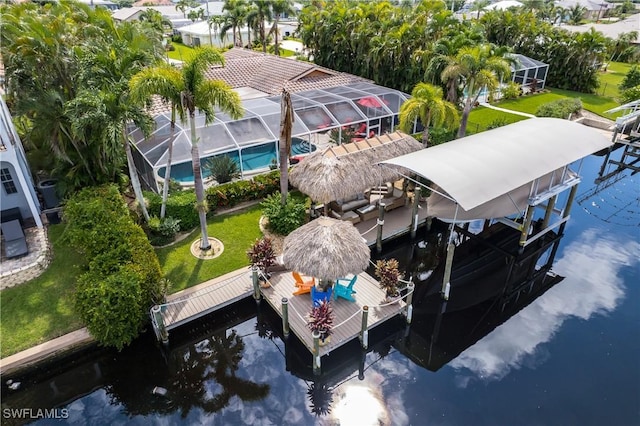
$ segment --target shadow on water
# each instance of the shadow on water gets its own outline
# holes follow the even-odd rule
[[[519,254],[492,248],[487,244],[516,248],[517,233],[505,231],[501,226],[492,227],[484,234],[485,240],[457,235],[458,244],[451,281],[453,288],[449,302],[443,302],[438,292],[442,278],[443,244],[446,226],[436,223],[422,241],[398,240],[386,247],[383,257],[396,257],[407,274],[417,285],[413,323],[409,326],[401,315],[371,330],[368,349],[362,349],[357,339],[324,357],[320,376],[313,373],[311,354],[294,335],[284,339],[280,317],[267,305],[248,299],[173,331],[169,346],[160,348],[149,331],[121,353],[97,347],[63,360],[56,360],[32,370],[21,378],[24,390],[11,392],[3,382],[2,408],[23,407],[41,408],[62,407],[98,389],[104,389],[111,404],[121,405],[127,416],[178,413],[183,420],[195,408],[207,413],[215,413],[225,408],[235,396],[244,401],[258,401],[270,394],[269,384],[252,381],[239,372],[239,366],[245,352],[244,342],[235,327],[255,318],[253,334],[275,343],[285,360],[285,370],[306,382],[309,413],[323,417],[331,412],[334,390],[349,380],[363,379],[371,363],[383,359],[394,348],[419,365],[434,372],[562,279],[549,273],[560,238],[553,234]],[[538,264],[544,254],[548,254],[548,261]]]

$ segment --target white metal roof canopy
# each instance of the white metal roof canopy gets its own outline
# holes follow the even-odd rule
[[[509,192],[612,144],[601,132],[578,123],[554,118],[536,118],[522,121],[381,162],[379,163],[404,167],[432,181],[454,199],[463,209],[467,211]]]

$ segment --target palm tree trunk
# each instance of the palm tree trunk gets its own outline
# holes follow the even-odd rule
[[[171,127],[171,132],[170,143],[168,149],[168,156],[167,163],[165,171],[165,178],[163,188],[162,204],[161,205],[160,219],[164,219],[166,212],[166,206],[168,197],[168,193],[170,182],[170,175],[172,163],[173,147],[175,128],[175,114],[176,116],[175,106],[172,106]]]
[[[263,53],[265,54],[267,53],[266,38],[265,31],[264,20],[263,20],[260,26],[261,36],[262,45],[263,49]]]
[[[149,215],[146,206],[144,198],[142,192],[141,186],[133,158],[131,150],[130,142],[125,130],[123,128],[124,143],[130,178],[134,193],[142,211],[145,221],[149,223]]]
[[[279,14],[276,14],[275,19],[274,28],[275,28],[274,32],[275,42],[275,48],[274,52],[276,56],[279,56],[279,49],[278,30]]]
[[[189,115],[190,120],[191,140],[192,147],[191,151],[192,157],[192,164],[194,176],[194,183],[197,202],[197,207],[199,216],[201,231],[201,236],[200,249],[204,251],[209,250],[211,247],[208,237],[206,215],[207,211],[204,194],[204,189],[201,170],[201,166],[196,136],[195,117],[195,112],[190,112]]]
[[[431,113],[430,110],[427,114],[427,119],[425,124],[423,125],[425,126],[422,135],[422,142],[425,148],[426,148],[430,145],[428,145],[429,139],[429,135],[430,117]]]
[[[291,137],[293,121],[293,112],[290,95],[286,89],[283,89],[281,97],[281,112],[280,135],[279,145],[280,167],[280,182],[281,202],[283,206],[285,206],[288,193],[288,167],[291,143]]]
[[[460,126],[457,134],[457,138],[465,137],[466,131],[468,120],[470,113],[472,105],[472,101],[470,97],[467,97],[461,116]]]

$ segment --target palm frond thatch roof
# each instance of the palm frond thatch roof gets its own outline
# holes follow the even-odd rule
[[[327,217],[321,217],[306,224],[295,230],[285,238],[283,249],[283,264],[289,269],[295,270],[307,275],[322,279],[333,280],[351,274],[358,274],[368,267],[370,256],[370,250],[365,241],[351,222],[338,220]]]
[[[292,185],[311,197],[315,202],[326,203],[334,200],[347,198],[365,190],[370,187],[378,185],[384,182],[394,181],[400,178],[400,171],[375,164],[382,161],[417,151],[425,147],[418,140],[400,131],[356,142],[330,147],[322,151],[318,151],[308,156],[291,170],[289,180]]]

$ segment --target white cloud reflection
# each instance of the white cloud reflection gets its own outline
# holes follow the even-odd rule
[[[459,387],[466,387],[472,377],[465,373],[465,369],[470,371],[480,378],[486,380],[499,380],[506,376],[512,368],[518,369],[523,365],[531,366],[541,364],[549,355],[540,345],[550,341],[565,320],[572,316],[586,320],[597,314],[605,314],[614,310],[624,296],[624,281],[618,274],[623,266],[632,266],[638,262],[637,254],[640,250],[640,244],[635,241],[615,241],[608,237],[602,237],[594,228],[584,232],[578,240],[571,243],[564,250],[564,255],[554,263],[553,271],[565,279],[467,350],[448,364],[461,374],[455,379]]]

